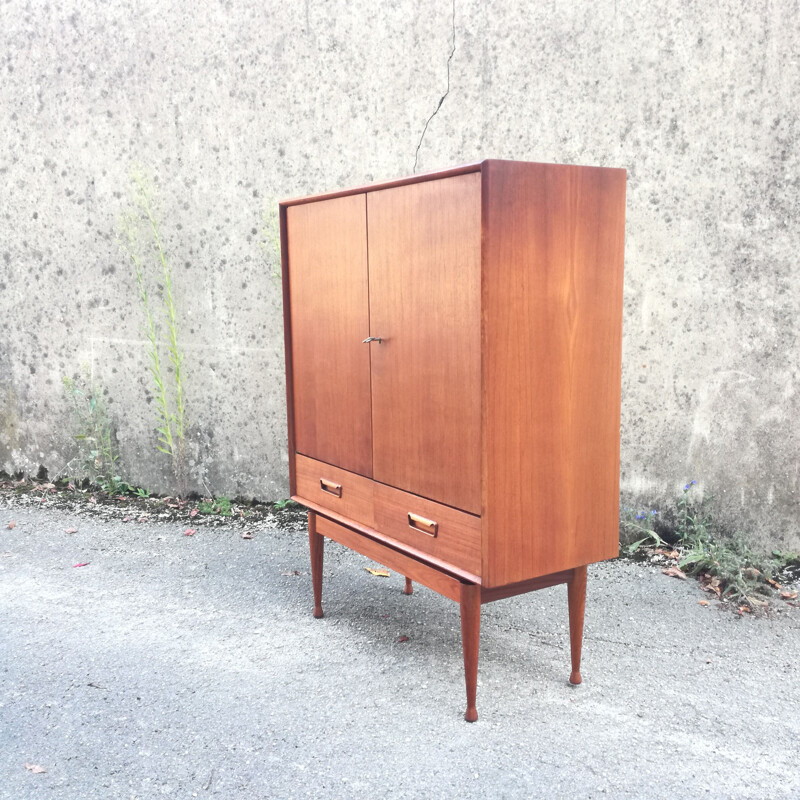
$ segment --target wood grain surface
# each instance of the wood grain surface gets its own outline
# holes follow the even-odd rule
[[[486,586],[501,586],[615,556],[618,548],[619,454],[622,294],[626,174],[623,170],[489,161],[483,168],[483,475],[483,581]]]
[[[370,479],[306,457],[298,454],[296,458],[296,478],[298,495],[318,505],[336,512],[357,522],[370,527],[374,525],[373,494],[373,483]],[[341,487],[339,496],[324,490],[322,485],[329,482],[334,483]]]
[[[468,721],[475,721],[481,603],[567,582],[573,683],[579,683],[587,564],[615,556],[618,548],[619,448],[622,299],[626,176],[624,170],[491,160],[435,173],[281,204],[281,225],[289,402],[290,477],[293,499],[308,505],[315,615],[321,616],[323,537],[328,537],[403,574],[408,594],[414,580],[460,603]],[[383,341],[362,344],[370,335]]]
[[[316,522],[317,532],[407,577],[407,581],[412,580],[455,601],[459,600],[461,583],[456,579],[397,550],[363,535],[324,517],[318,516]]]
[[[324,615],[322,605],[322,596],[324,549],[324,537],[316,530],[316,523],[317,515],[312,511],[308,511],[308,525],[310,558],[312,574],[312,583],[314,602],[313,616],[321,619]]]
[[[460,597],[460,611],[462,635],[462,644],[465,675],[467,706],[464,717],[467,722],[475,722],[478,718],[476,706],[477,681],[479,650],[481,603],[481,590],[479,586],[462,583]]]
[[[284,330],[284,345],[287,409],[287,434],[289,457],[289,479],[290,495],[295,494],[296,490],[295,461],[294,390],[294,374],[292,354],[292,347],[289,278],[288,228],[287,223],[287,208],[280,204],[279,212],[280,248],[283,316]]]
[[[356,193],[360,194],[394,187],[436,180],[463,174],[480,172],[482,166],[482,162],[472,162],[458,166],[419,173],[397,179],[390,179],[315,195],[302,196],[281,201],[282,206],[290,206],[351,195]]]
[[[369,346],[362,343],[369,330],[369,319],[365,196],[360,194],[287,208],[287,223],[290,309],[291,320],[294,438],[297,452],[366,476],[372,473]]]
[[[360,523],[298,495],[294,495],[291,499],[317,513],[318,519],[324,517],[334,522],[369,538],[385,546],[402,552],[410,557],[460,581],[481,584],[480,575],[460,568],[451,563],[435,557],[411,545],[401,544],[394,538],[387,535],[376,528]]]
[[[551,573],[521,582],[490,588],[482,588],[481,595],[481,602],[486,603],[507,598],[571,581],[574,576],[574,570],[570,569],[555,573]]]
[[[587,566],[574,568],[572,579],[568,583],[569,624],[570,632],[571,665],[570,684],[579,685],[582,681],[580,670],[584,620],[587,579]]]
[[[480,518],[397,489],[378,483],[374,483],[374,507],[376,527],[388,536],[400,543],[412,546],[416,549],[469,572],[479,574],[481,563],[481,525]],[[437,523],[437,534],[433,536],[409,525],[409,513]]]
[[[469,174],[372,192],[367,195],[369,246],[370,335],[383,337],[383,344],[372,344],[373,463],[375,480],[477,514],[480,508],[480,173]]]

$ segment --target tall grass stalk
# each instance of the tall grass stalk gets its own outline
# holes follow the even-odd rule
[[[185,438],[186,422],[183,363],[183,354],[180,346],[171,267],[165,251],[158,221],[153,208],[152,195],[141,173],[137,172],[132,177],[136,214],[129,212],[123,217],[122,226],[124,236],[123,245],[134,267],[140,299],[145,315],[145,331],[148,342],[148,366],[153,383],[158,421],[158,450],[170,456],[181,496],[185,496],[187,487]],[[156,256],[163,283],[160,294],[166,325],[166,346],[169,361],[172,365],[172,393],[174,397],[174,410],[167,387],[167,378],[160,352],[161,332],[153,312],[147,288],[146,265],[140,245],[140,222],[146,223],[148,238]]]

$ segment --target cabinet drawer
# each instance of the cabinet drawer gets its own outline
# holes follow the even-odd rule
[[[481,575],[481,518],[376,482],[374,486],[374,503],[375,527],[382,533],[402,543],[475,575]]]
[[[296,459],[296,470],[297,496],[306,499],[351,519],[356,522],[372,527],[374,523],[373,502],[373,481],[367,478],[297,454]]]

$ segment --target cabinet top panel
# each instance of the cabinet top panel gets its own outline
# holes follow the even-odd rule
[[[284,200],[280,202],[280,206],[285,207],[366,192],[381,190],[398,186],[440,179],[475,172],[479,172],[487,165],[491,163],[520,164],[533,164],[538,162],[525,162],[497,159],[487,159],[480,162],[473,162],[450,168],[416,174],[397,179],[368,184],[335,191]],[[592,167],[596,169],[607,169],[625,173],[625,169]],[[568,166],[566,165],[549,165],[553,166]]]

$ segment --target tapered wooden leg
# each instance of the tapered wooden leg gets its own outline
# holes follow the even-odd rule
[[[411,579],[406,577],[405,582],[404,595],[413,595],[413,587]]]
[[[308,511],[308,523],[310,554],[314,600],[314,609],[313,614],[315,618],[323,618],[323,611],[321,603],[322,591],[322,579],[324,544],[324,537],[316,531],[316,513]]]
[[[465,720],[469,722],[477,721],[476,698],[479,649],[480,615],[480,586],[472,584],[462,584],[460,592],[460,606],[463,652],[465,673],[467,704],[465,715]]]
[[[587,566],[574,568],[572,579],[568,583],[569,624],[570,629],[571,665],[572,669],[569,682],[574,685],[578,685],[582,682],[580,667],[584,619],[585,602],[587,579]]]

